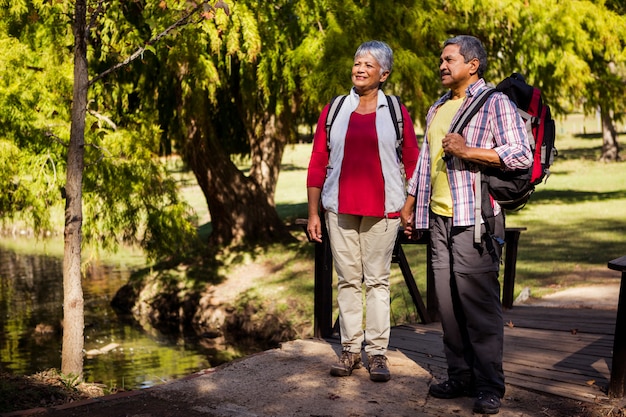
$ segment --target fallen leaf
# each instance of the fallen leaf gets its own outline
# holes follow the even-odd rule
[[[515,326],[513,322],[510,319],[507,323],[507,326],[511,328],[513,328]]]

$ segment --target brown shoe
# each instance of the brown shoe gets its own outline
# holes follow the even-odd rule
[[[348,351],[343,351],[342,354],[337,363],[333,364],[330,371],[330,375],[341,377],[350,376],[353,370],[361,368],[362,364],[361,357],[361,353],[352,353]]]
[[[377,382],[384,382],[389,381],[391,377],[390,372],[388,366],[388,360],[385,355],[374,355],[368,357],[368,361],[370,377],[371,380]]]

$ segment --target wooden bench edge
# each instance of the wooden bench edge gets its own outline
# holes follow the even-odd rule
[[[621,257],[613,260],[609,262],[608,263],[608,269],[624,272],[626,271],[626,255]]]

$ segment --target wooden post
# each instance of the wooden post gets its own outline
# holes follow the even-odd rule
[[[332,318],[332,274],[333,264],[331,250],[328,236],[325,232],[322,243],[316,243],[315,254],[316,259],[315,266],[315,290],[314,337],[326,338],[332,336],[333,331]]]
[[[522,231],[526,230],[525,226],[524,228],[509,228],[505,229],[505,264],[503,282],[502,307],[509,309],[513,307],[514,295],[514,287],[516,272],[516,264],[519,239]]]
[[[302,227],[309,241],[315,243],[314,292],[314,337],[321,338],[331,337],[333,333],[332,312],[332,278],[333,264],[329,238],[326,229],[324,217],[321,215],[322,229],[322,243],[314,242],[310,237],[307,230],[308,219],[296,219],[296,224]]]
[[[613,270],[620,271],[622,273],[614,336],[612,364],[611,374],[608,392],[610,398],[623,398],[626,390],[626,255],[608,262],[608,267]]]
[[[393,253],[392,260],[393,263],[398,263],[404,278],[406,284],[418,314],[422,323],[427,324],[432,322],[431,318],[425,306],[411,270],[405,254],[402,247],[402,242],[406,243],[408,241],[402,230],[399,230]]]

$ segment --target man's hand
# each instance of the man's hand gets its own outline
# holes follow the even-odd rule
[[[456,133],[448,133],[442,140],[442,146],[445,156],[455,156],[462,159],[466,158],[468,148],[466,144],[465,140],[460,134]]]
[[[451,157],[453,156],[468,162],[489,166],[503,168],[504,165],[497,152],[493,149],[489,149],[473,147],[468,147],[463,137],[457,133],[448,133],[442,140],[442,146],[445,157]]]

